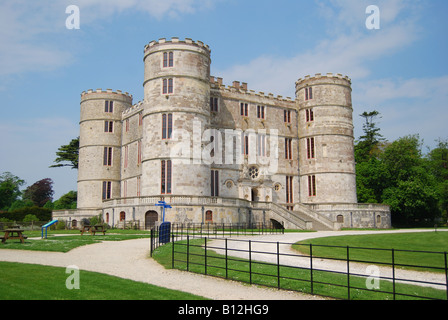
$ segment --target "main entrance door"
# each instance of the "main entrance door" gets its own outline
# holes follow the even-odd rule
[[[155,211],[147,211],[145,215],[145,230],[148,230],[154,227],[156,221],[158,221],[158,213]]]

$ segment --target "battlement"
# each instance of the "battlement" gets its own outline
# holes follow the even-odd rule
[[[139,101],[139,102],[124,110],[122,114],[124,118],[125,118],[136,113],[141,111],[143,108],[144,103],[143,101]]]
[[[201,41],[195,41],[190,38],[185,38],[185,40],[181,40],[177,37],[172,37],[171,41],[166,39],[167,38],[162,38],[157,41],[155,40],[152,41],[144,47],[144,52],[158,45],[171,44],[186,44],[196,46],[200,48],[204,48],[206,50],[210,53],[211,51],[210,47],[206,44],[205,44]]]
[[[113,94],[120,95],[127,98],[132,100],[133,98],[133,96],[127,92],[123,92],[120,90],[113,91],[112,89],[105,89],[107,90],[100,89],[92,90],[94,89],[90,89],[86,91],[83,91],[81,94],[81,98],[85,98],[87,95],[94,94]]]
[[[331,79],[336,79],[345,80],[349,82],[351,85],[351,79],[347,76],[343,76],[342,74],[338,74],[328,73],[325,75],[320,74],[322,73],[318,73],[313,76],[308,75],[303,78],[305,79],[299,78],[296,82],[296,86],[297,86],[305,82],[311,81],[312,80]]]
[[[237,93],[244,94],[254,96],[262,97],[278,101],[282,101],[293,102],[293,99],[290,97],[283,98],[285,97],[279,95],[275,96],[274,94],[270,93],[266,94],[265,92],[257,92],[253,90],[248,90],[248,84],[244,82],[237,81],[233,81],[231,85],[225,86],[223,83],[223,79],[218,77],[211,76],[210,81],[211,89],[216,89],[224,91],[222,92]]]

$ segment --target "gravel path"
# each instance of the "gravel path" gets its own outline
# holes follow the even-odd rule
[[[76,248],[66,253],[0,249],[0,261],[6,261],[64,267],[75,265],[82,270],[98,272],[181,291],[187,292],[216,300],[323,300],[321,297],[292,292],[246,285],[240,283],[177,270],[167,270],[152,259],[148,258],[149,250],[149,239],[104,242]],[[82,276],[80,282],[82,289]]]
[[[149,257],[149,239],[139,239],[123,241],[108,241],[76,248],[66,253],[1,249],[0,254],[0,261],[7,261],[65,267],[72,265],[78,266],[82,270],[98,272],[181,291],[187,292],[216,300],[324,300],[322,297],[287,291],[247,285],[232,281],[176,270],[167,270]],[[266,235],[246,237],[238,237],[238,239],[252,239],[260,241],[291,243],[312,238],[340,235],[378,233],[382,231],[340,231],[336,232],[328,231],[309,233],[289,233],[282,235]],[[313,261],[313,268],[341,268],[346,271],[346,262],[339,266],[337,261]],[[418,273],[427,281],[444,282],[439,275],[431,273]],[[271,250],[276,251],[276,245],[264,245],[259,249],[254,242],[252,249],[263,251]],[[350,266],[351,272],[365,272],[365,265],[358,267],[352,262]],[[305,266],[309,266],[309,259],[305,258],[300,259],[289,262]],[[281,245],[281,253],[291,252],[290,245]],[[214,240],[210,246],[218,246],[222,240]],[[252,259],[257,260],[263,260],[263,257],[253,254]],[[381,268],[381,276],[386,276],[389,271]],[[281,257],[281,264],[289,263],[286,257]],[[247,243],[228,241],[230,243],[247,246]],[[383,232],[389,233],[394,232],[411,232],[404,230]],[[405,277],[401,273],[396,276]]]

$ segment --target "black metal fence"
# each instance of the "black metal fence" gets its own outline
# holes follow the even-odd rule
[[[209,223],[205,224],[197,223],[173,223],[171,225],[169,238],[172,242],[179,241],[189,238],[222,238],[235,236],[248,235],[279,234],[284,234],[284,229],[282,225],[270,223],[253,223],[249,224],[237,223],[230,224],[222,223]],[[160,226],[156,226],[151,229],[151,237],[150,249],[151,255],[156,248],[166,243],[165,236],[162,236]]]
[[[234,239],[219,237],[221,228],[200,237],[197,232],[187,234],[174,232],[171,236],[171,267],[177,269],[265,286],[350,300],[355,299],[378,300],[415,299],[448,300],[448,279],[447,252],[437,252],[387,249],[300,244]],[[321,248],[331,249],[332,253],[323,255],[319,253]],[[421,260],[423,254],[431,258]],[[300,251],[290,250],[293,245]],[[426,261],[420,265],[413,261]]]

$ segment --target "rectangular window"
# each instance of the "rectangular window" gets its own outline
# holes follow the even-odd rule
[[[138,165],[142,163],[142,143],[143,142],[139,141],[137,143],[137,163]]]
[[[105,123],[104,132],[111,133],[113,133],[113,121],[105,121]]]
[[[164,52],[163,55],[163,66],[164,68],[169,67],[173,67],[174,65],[174,56],[173,52]]]
[[[313,138],[307,138],[307,159],[314,159],[315,157],[315,139]]]
[[[308,176],[308,192],[310,197],[312,196],[316,196],[316,179],[315,175],[311,175],[313,176]]]
[[[172,133],[173,123],[173,119],[172,114],[163,114],[162,117],[162,139],[171,139]]]
[[[112,166],[112,147],[104,147],[103,164],[105,166]]]
[[[108,113],[113,113],[113,101],[105,101],[105,112]]]
[[[127,168],[128,166],[128,157],[129,153],[128,150],[128,146],[125,146],[124,149],[124,168]]]
[[[289,203],[293,203],[293,176],[286,176],[286,202]]]
[[[312,87],[308,87],[306,88],[305,89],[305,100],[307,101],[313,99],[313,94]]]
[[[167,160],[167,161],[163,160],[161,163],[161,194],[170,194],[173,192],[171,191],[172,187],[171,183],[172,177],[172,164],[171,160]]]
[[[292,139],[290,138],[285,138],[285,159],[290,160],[292,160]]]
[[[248,103],[241,102],[240,105],[240,115],[243,116],[247,117],[248,115]]]
[[[211,196],[214,197],[218,197],[219,195],[219,171],[217,170],[211,170],[211,185],[210,183],[211,189]]]
[[[284,122],[287,123],[291,123],[291,111],[289,110],[284,110]]]
[[[129,119],[126,119],[125,124],[125,132],[129,132],[130,126]]]
[[[103,200],[107,199],[111,199],[111,181],[103,181],[102,194],[102,198]]]
[[[173,79],[171,78],[167,79],[163,79],[163,94],[172,94],[173,92]]]
[[[141,111],[139,114],[139,126],[142,126],[143,122],[143,115]]]
[[[141,177],[137,177],[137,197],[141,196]]]
[[[262,156],[262,157],[266,156],[266,135],[262,134],[258,134],[257,137],[257,142],[258,156]]]
[[[242,153],[245,155],[249,155],[249,137],[248,135],[244,135],[244,132],[243,134],[242,146],[243,148]]]
[[[258,104],[257,109],[257,118],[261,119],[265,119],[265,106],[259,106]]]
[[[210,110],[216,112],[218,112],[218,98],[216,97],[210,97]]]
[[[306,122],[313,122],[314,120],[314,113],[312,109],[306,109]]]
[[[169,52],[169,61],[168,65],[169,67],[173,67],[174,65],[174,54],[173,52]]]

